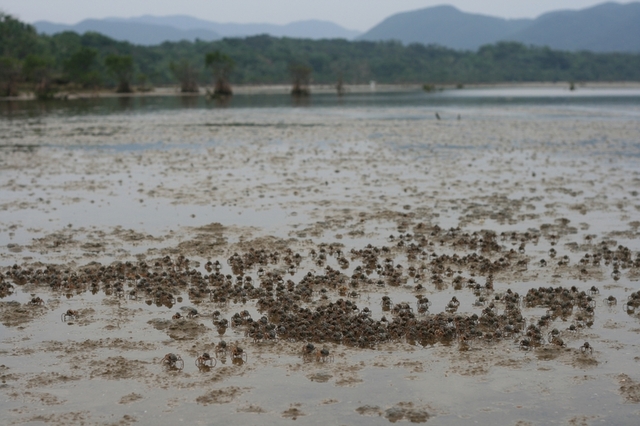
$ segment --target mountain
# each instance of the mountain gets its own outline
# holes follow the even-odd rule
[[[391,16],[358,38],[360,40],[376,41],[381,40],[398,40],[405,44],[416,43],[440,45],[456,49],[475,50],[482,45],[493,43],[529,26],[533,20],[522,19],[510,20],[482,15],[463,12],[452,6],[437,6],[419,10],[401,13]]]
[[[554,49],[575,51],[580,50],[589,50],[599,52],[640,52],[640,2],[626,4],[606,3],[578,11],[558,11],[545,14],[536,19],[530,26],[510,35],[506,39],[534,45],[545,45]]]
[[[39,32],[50,34],[69,30],[81,33],[92,31],[101,33],[117,40],[122,40],[141,45],[156,45],[165,41],[196,40],[212,41],[225,37],[242,37],[263,34],[279,37],[314,39],[329,39],[336,38],[374,41],[385,40],[397,40],[405,44],[418,43],[427,45],[434,44],[461,50],[477,50],[480,46],[501,41],[517,41],[526,45],[547,46],[557,50],[607,52],[640,52],[640,2],[621,4],[611,2],[580,10],[566,10],[547,13],[535,19],[507,19],[463,12],[452,6],[443,5],[393,15],[360,36],[357,31],[349,30],[331,22],[315,20],[293,22],[285,25],[258,23],[252,24],[218,23],[185,15],[159,16],[146,15],[130,18],[89,19],[74,25],[65,25],[42,21],[33,24]]]
[[[587,50],[598,52],[640,52],[640,2],[627,3],[629,4],[606,3],[585,9],[574,11],[557,11],[544,14],[535,19],[525,19],[511,20],[463,12],[451,6],[438,6],[394,15],[388,18],[358,38],[362,40],[398,40],[406,44],[413,43],[436,44],[451,48],[474,50],[484,44],[489,44],[501,41],[517,41],[527,45],[548,46],[553,49],[574,51]]]
[[[89,19],[80,22],[74,25],[57,24],[46,21],[38,21],[33,24],[36,29],[39,33],[53,34],[65,31],[72,31],[82,34],[89,31],[100,33],[116,40],[127,41],[139,45],[155,45],[160,44],[165,41],[176,41],[187,40],[192,41],[198,38],[202,40],[209,41],[217,40],[221,38],[216,32],[205,29],[195,29],[185,30],[166,25],[159,25],[140,23],[119,22]]]
[[[332,39],[339,38],[351,40],[362,33],[358,31],[346,29],[332,22],[316,20],[297,21],[284,25],[261,23],[250,24],[220,23],[200,19],[185,15],[161,16],[144,15],[139,17],[127,18],[107,18],[107,20],[121,22],[140,23],[170,26],[184,30],[207,29],[214,31],[224,37],[240,37],[264,34],[268,34],[275,37],[305,38],[312,39]]]
[[[186,40],[193,41],[197,38],[206,41],[211,41],[226,37],[242,37],[261,34],[268,34],[275,37],[282,37],[316,39],[330,39],[337,38],[352,39],[361,33],[349,30],[331,22],[314,20],[293,22],[286,25],[264,24],[247,24],[217,23],[182,15],[159,17],[146,15],[133,18],[108,18],[100,20],[92,19],[85,20],[73,25],[58,24],[45,21],[38,21],[33,24],[38,32],[48,34],[53,34],[65,31],[73,31],[81,34],[88,31],[98,32],[117,40],[126,41],[140,45],[156,45],[166,41],[177,41]]]

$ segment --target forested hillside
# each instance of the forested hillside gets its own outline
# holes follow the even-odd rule
[[[46,92],[50,87],[70,84],[78,88],[120,87],[124,78],[132,84],[153,85],[176,84],[185,74],[201,85],[212,83],[215,67],[207,68],[204,60],[208,53],[219,52],[231,63],[229,78],[231,84],[260,84],[291,83],[292,64],[297,64],[308,68],[313,83],[334,83],[340,79],[346,84],[365,83],[374,80],[380,83],[419,83],[438,84],[551,81],[640,81],[640,54],[598,54],[586,52],[564,52],[542,47],[528,47],[520,43],[506,42],[484,46],[476,51],[461,51],[435,46],[416,44],[405,46],[397,42],[381,42],[334,40],[308,40],[259,36],[243,38],[229,38],[213,42],[198,41],[194,42],[164,43],[156,46],[139,46],[117,41],[96,33],[77,34],[70,32],[49,36],[37,34],[34,28],[6,15],[0,15],[0,81],[4,95],[11,94],[10,86],[17,87],[38,86]]]

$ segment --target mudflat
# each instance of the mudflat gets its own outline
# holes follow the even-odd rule
[[[632,424],[639,414],[640,236],[640,123],[636,109],[526,105],[486,106],[434,110],[420,107],[284,108],[189,110],[72,115],[48,114],[0,119],[0,331],[2,423],[7,424],[281,424],[285,422],[371,424],[403,422],[439,424]]]

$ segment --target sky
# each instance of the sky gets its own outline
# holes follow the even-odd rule
[[[0,10],[30,23],[40,20],[46,20],[58,23],[72,24],[88,18],[129,17],[150,14],[159,16],[180,14],[189,15],[203,19],[219,22],[284,24],[295,21],[313,19],[332,21],[348,29],[366,31],[392,14],[443,4],[450,4],[463,11],[507,18],[533,18],[548,11],[563,9],[581,9],[605,2],[607,0],[179,0],[11,0],[0,0]],[[619,3],[630,3],[628,0]]]

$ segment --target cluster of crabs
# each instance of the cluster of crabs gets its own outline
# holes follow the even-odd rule
[[[513,291],[498,292],[494,287],[494,279],[504,273],[523,271],[529,268],[553,268],[557,271],[569,270],[571,259],[552,248],[548,253],[548,259],[530,264],[526,246],[545,238],[555,247],[559,237],[546,228],[525,233],[465,232],[459,228],[443,229],[418,223],[408,233],[409,219],[399,227],[400,234],[388,237],[390,245],[378,247],[371,244],[347,251],[338,243],[316,245],[305,252],[296,252],[290,248],[250,249],[241,254],[234,253],[223,262],[211,259],[202,265],[183,256],[159,258],[148,262],[119,262],[106,266],[95,263],[76,269],[55,265],[37,269],[15,265],[0,275],[0,285],[5,292],[24,285],[42,286],[69,294],[87,291],[172,308],[185,292],[204,314],[192,308],[174,315],[174,319],[195,319],[209,315],[221,336],[230,326],[255,343],[282,340],[304,343],[306,357],[326,361],[325,348],[315,349],[314,344],[332,343],[364,348],[375,348],[383,343],[402,341],[422,345],[459,343],[461,350],[477,342],[492,342],[510,339],[526,350],[546,344],[563,346],[562,336],[574,335],[583,327],[592,327],[597,302],[611,307],[618,303],[614,296],[602,297],[595,286],[589,289],[541,287],[529,290],[524,297]],[[584,268],[610,268],[613,279],[619,279],[624,269],[640,269],[640,254],[634,255],[628,248],[604,242],[594,245],[574,267],[580,274]],[[457,291],[470,290],[477,298],[471,306],[463,306],[455,295],[436,314],[427,295],[429,285],[440,291],[450,287]],[[522,308],[545,307],[547,312],[538,319],[524,319]],[[229,306],[248,304],[258,309],[260,317],[255,320],[246,308],[232,314]],[[640,305],[640,295],[633,292],[624,306],[632,314]],[[567,330],[549,331],[557,318],[573,320]],[[403,291],[415,300],[392,300],[389,290]],[[216,356],[203,355],[195,362],[205,366],[215,362]],[[77,312],[70,310],[61,316],[63,321],[76,317]],[[376,302],[380,307],[383,315],[374,315]],[[30,304],[41,305],[43,300],[35,297]],[[459,313],[461,309],[475,309],[477,313]],[[586,343],[581,350],[591,353],[592,347]],[[364,294],[368,307],[360,303]],[[163,359],[170,364],[174,356]],[[398,262],[405,257],[408,263]]]
[[[216,345],[213,357],[210,353],[206,352],[199,356],[195,360],[195,365],[198,369],[207,371],[217,365],[218,358],[226,359],[228,355],[234,363],[240,363],[245,362],[249,359],[246,352],[239,344],[235,343],[229,345],[223,340]],[[168,353],[159,362],[169,369],[184,370],[184,361],[180,355],[172,353]]]
[[[202,371],[207,371],[216,366],[219,358],[224,360],[228,355],[234,364],[241,364],[248,361],[248,357],[247,353],[238,343],[228,344],[222,339],[215,347],[213,355],[207,352],[203,353],[195,359],[195,366]],[[304,362],[310,362],[314,360],[317,362],[333,362],[334,358],[327,347],[317,348],[311,343],[307,343],[302,348],[300,354]],[[159,362],[169,369],[184,370],[184,361],[180,355],[172,353],[168,353]]]

